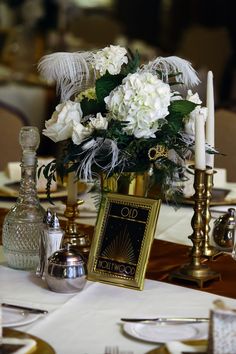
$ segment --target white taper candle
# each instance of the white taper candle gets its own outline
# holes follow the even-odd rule
[[[75,181],[75,174],[74,172],[70,172],[68,175],[67,187],[68,191],[67,204],[72,205],[76,204],[77,202],[77,181]]]
[[[208,114],[207,112],[206,129],[206,142],[212,147],[216,146],[215,145],[215,119],[214,98],[213,78],[213,74],[212,71],[208,71],[207,82],[207,108]],[[206,164],[213,169],[214,167],[214,154],[208,154],[207,152],[206,157]]]
[[[199,113],[195,120],[195,169],[204,170],[205,170],[206,166],[206,162],[205,145],[205,118],[203,114]]]

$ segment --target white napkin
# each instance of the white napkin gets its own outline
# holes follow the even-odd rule
[[[234,208],[236,211],[236,205],[221,205],[217,206],[212,206],[210,209],[212,218],[217,218],[227,213],[229,208]]]
[[[181,354],[184,352],[201,352],[206,353],[206,345],[188,345],[178,341],[171,341],[173,342],[166,343],[166,349],[167,349],[169,354]]]

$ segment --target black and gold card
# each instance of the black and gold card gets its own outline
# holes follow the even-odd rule
[[[145,198],[108,193],[102,201],[88,262],[88,279],[106,282],[121,286],[126,286],[132,288],[142,289],[149,255],[152,242],[154,237],[160,205],[160,200],[156,200]]]

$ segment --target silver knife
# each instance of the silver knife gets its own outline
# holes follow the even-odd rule
[[[10,308],[25,311],[36,314],[47,314],[48,312],[47,310],[35,308],[27,307],[19,305],[10,304],[6,303],[1,303],[2,307]]]
[[[204,318],[198,317],[200,318],[190,317],[171,317],[167,318],[163,317],[158,317],[160,318],[121,318],[121,321],[128,322],[136,322],[153,323],[151,322],[158,323],[175,323],[173,322],[180,323],[193,323],[208,322],[209,320],[209,318]]]

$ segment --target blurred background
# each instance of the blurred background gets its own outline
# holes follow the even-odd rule
[[[157,56],[178,55],[190,61],[198,72],[201,82],[197,90],[204,104],[206,96],[206,80],[208,70],[213,70],[216,108],[236,112],[236,38],[234,0],[78,0],[0,0],[0,108],[13,108],[14,113],[20,113],[29,124],[37,126],[42,131],[45,120],[49,119],[58,101],[54,85],[43,81],[39,76],[37,70],[37,63],[43,55],[57,51],[71,51],[96,49],[112,44],[117,44],[139,50],[142,60],[146,62]],[[39,153],[43,155],[53,154],[54,144],[50,145],[49,139],[42,137]],[[8,131],[7,122],[0,113],[0,128]]]

